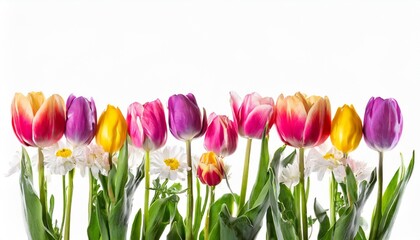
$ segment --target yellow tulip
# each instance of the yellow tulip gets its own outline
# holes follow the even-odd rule
[[[332,121],[332,126],[330,136],[331,141],[334,146],[339,150],[346,154],[356,149],[360,142],[363,134],[362,123],[361,119],[352,105],[349,106],[345,104],[343,107],[338,108],[336,113]]]
[[[97,128],[96,137],[96,141],[98,145],[102,146],[105,151],[111,153],[118,151],[123,145],[126,139],[127,129],[127,125],[126,121],[119,108],[117,108],[111,105],[108,105],[106,110],[102,113],[99,119]]]

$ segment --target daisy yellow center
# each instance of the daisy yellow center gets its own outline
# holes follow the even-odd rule
[[[326,154],[322,157],[327,160],[333,160],[335,158],[334,155],[335,154],[329,153]]]
[[[167,158],[169,159],[165,159],[164,161],[166,165],[170,167],[171,170],[177,170],[179,168],[180,164],[178,160],[174,158]]]
[[[57,158],[58,157],[67,158],[71,156],[72,155],[72,151],[70,149],[66,148],[61,148],[63,149],[59,149],[56,153]]]

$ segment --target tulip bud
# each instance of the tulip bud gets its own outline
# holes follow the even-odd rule
[[[242,102],[241,99],[235,92],[230,92],[231,99],[230,100],[232,108],[235,123],[237,124],[238,128],[239,135],[246,138],[252,138],[261,139],[265,128],[268,123],[268,129],[271,128],[274,122],[275,117],[274,112],[274,102],[272,98],[268,97],[263,98],[257,93],[251,93],[246,95]]]
[[[163,107],[159,99],[151,102],[146,103],[142,105],[136,101],[129,106],[127,115],[128,133],[130,135],[133,145],[137,147],[142,148],[146,151],[156,150],[163,146],[166,142],[167,138],[167,129]]]
[[[191,140],[198,137],[202,136],[205,132],[207,128],[207,119],[205,109],[203,109],[203,115],[201,114],[200,109],[197,104],[196,100],[193,94],[190,93],[186,95],[179,94],[173,95],[169,98],[168,102],[169,116],[169,127],[172,134],[176,139],[181,140]]]
[[[393,149],[397,144],[401,136],[403,127],[403,119],[400,108],[396,100],[392,98],[384,99],[380,97],[376,98],[372,97],[367,104],[364,117],[363,130],[365,142],[371,148],[380,152]]]
[[[97,122],[97,116],[96,107],[92,97],[90,101],[83,97],[75,97],[73,94],[68,97],[66,105],[67,106],[66,119],[66,127],[65,134],[66,138],[71,144],[75,146],[82,145],[87,145],[91,142],[95,135],[96,128]]]
[[[203,184],[207,184],[209,186],[215,186],[219,184],[222,180],[224,177],[224,165],[222,159],[218,157],[215,153],[210,151],[203,154],[200,159],[199,163],[197,167],[197,175],[200,180]]]
[[[331,130],[330,137],[332,143],[336,148],[344,153],[349,153],[357,148],[361,140],[363,133],[362,127],[362,123],[360,118],[353,106],[344,105],[343,107],[337,109],[337,111],[332,121],[332,126]]]
[[[299,92],[292,96],[283,97],[283,93],[278,97],[276,107],[276,127],[282,141],[288,145],[296,148],[311,147],[317,146],[324,142],[329,136],[331,128],[331,120],[330,103],[328,97],[313,96],[307,97]]]
[[[119,150],[123,145],[126,139],[127,129],[127,125],[126,121],[119,108],[117,108],[111,105],[108,105],[106,110],[102,113],[99,119],[97,128],[96,137],[96,141],[98,145],[102,146],[105,151],[109,153],[113,153]]]
[[[236,124],[235,125],[233,121],[229,120],[227,116],[223,116],[212,113],[209,118],[210,123],[206,132],[204,140],[204,145],[207,151],[214,151],[217,155],[225,157],[234,153],[237,147],[238,139],[238,132]]]
[[[20,142],[26,146],[48,147],[59,141],[63,135],[65,130],[65,111],[64,102],[61,96],[55,94],[51,96],[46,100],[42,92],[31,92],[26,96],[20,93],[16,93],[12,102],[11,110],[12,114],[12,124],[14,132]]]

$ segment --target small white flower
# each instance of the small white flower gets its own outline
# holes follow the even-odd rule
[[[83,161],[85,155],[83,147],[74,147],[61,141],[49,147],[43,149],[45,167],[48,169],[51,174],[55,174],[64,175],[66,174],[75,167],[78,161]]]
[[[345,164],[347,164],[351,169],[356,179],[359,183],[365,180],[368,180],[372,171],[373,171],[373,167],[368,165],[365,161],[358,161],[350,157],[345,160]]]
[[[140,166],[143,159],[144,155],[143,151],[136,147],[129,144],[128,147],[128,166],[130,170],[132,173],[136,172],[139,166]]]
[[[103,148],[95,143],[91,142],[93,143],[89,144],[86,148],[85,157],[82,161],[77,162],[77,166],[78,166],[83,177],[87,168],[90,168],[92,175],[96,178],[98,178],[98,174],[100,173],[103,175],[107,175],[109,170],[108,155],[110,155],[106,152],[105,152]]]
[[[175,146],[170,147],[165,147],[161,150],[156,151],[151,154],[151,165],[150,174],[159,174],[159,178],[162,179],[176,180],[177,179],[184,180],[186,175],[186,170],[190,170],[186,162],[186,155],[182,148]]]
[[[307,157],[313,164],[313,171],[318,173],[318,180],[322,180],[327,170],[333,171],[335,177],[338,182],[343,182],[345,175],[345,169],[343,166],[343,160],[344,154],[338,150],[327,143],[324,143],[319,146],[310,149]]]
[[[281,167],[279,177],[279,182],[284,184],[290,188],[296,186],[299,182],[300,178],[299,165],[298,154],[296,154],[292,163],[289,164],[284,167]],[[304,158],[304,163],[305,167],[304,172],[305,177],[308,177],[312,171],[312,164],[307,157]]]

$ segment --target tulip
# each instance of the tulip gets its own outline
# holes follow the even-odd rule
[[[257,93],[251,93],[246,95],[243,102],[236,92],[230,92],[230,100],[232,108],[235,123],[237,124],[238,128],[239,135],[246,138],[252,138],[261,139],[265,128],[268,123],[268,129],[271,128],[274,122],[274,102],[272,98],[268,97],[262,97]]]
[[[379,153],[379,158],[377,171],[378,179],[378,186],[377,201],[374,209],[382,209],[383,176],[383,161],[384,151],[393,149],[397,144],[401,136],[403,127],[403,118],[398,104],[396,100],[392,98],[384,99],[380,97],[375,98],[371,97],[368,103],[365,110],[363,130],[364,138],[367,145]],[[381,222],[382,215],[382,211],[375,211],[373,217],[369,239],[376,239],[381,235],[378,231]]]
[[[210,123],[204,137],[204,145],[207,151],[214,151],[217,155],[225,157],[234,153],[237,147],[238,139],[238,132],[236,124],[232,121],[227,118],[229,117],[222,115],[217,115],[212,113],[209,118]]]
[[[92,97],[90,101],[84,97],[75,97],[73,94],[68,97],[66,105],[67,106],[66,127],[65,134],[66,138],[72,145],[76,146],[83,145],[87,145],[91,142],[95,135],[96,128],[97,122],[97,116],[96,107]]]
[[[339,150],[346,154],[356,149],[360,142],[363,134],[362,123],[361,119],[352,105],[345,105],[342,107],[338,108],[334,117],[332,121],[332,126],[330,136],[331,141],[334,146]]]
[[[283,97],[283,93],[278,97],[276,107],[276,127],[282,141],[288,145],[298,148],[311,147],[317,146],[324,142],[329,136],[331,128],[331,122],[330,103],[328,97],[323,97],[315,96],[307,97],[299,92],[292,96]]]
[[[176,139],[185,141],[186,144],[187,160],[188,167],[191,169],[192,165],[191,148],[191,143],[192,139],[197,138],[203,135],[207,129],[207,119],[205,109],[203,109],[203,116],[193,94],[190,93],[186,95],[176,94],[171,96],[168,101],[169,117],[169,127],[172,134]],[[185,222],[186,222],[186,240],[190,240],[195,239],[192,226],[193,213],[194,209],[193,186],[191,170],[187,170],[187,175],[187,210]]]
[[[216,153],[215,153],[211,151],[203,154],[201,157],[197,167],[197,175],[199,179],[202,183],[207,185],[210,186],[215,186],[219,184],[222,180],[224,177],[224,165],[222,160],[218,157]]]
[[[203,115],[201,114],[200,109],[197,104],[196,100],[193,94],[190,93],[186,95],[179,94],[171,96],[168,101],[169,117],[169,127],[172,134],[176,139],[181,140],[191,140],[198,137],[202,136],[205,132],[207,128],[207,118],[205,113],[205,109],[203,109]]]
[[[127,129],[127,125],[126,121],[119,108],[117,108],[111,105],[108,105],[106,110],[102,113],[99,119],[97,129],[96,136],[96,140],[97,144],[103,147],[106,152],[113,153],[119,150],[123,145],[126,139]]]
[[[162,104],[159,99],[155,100],[156,101],[146,103],[142,105],[136,101],[129,106],[127,115],[128,133],[130,135],[133,145],[139,148],[143,148],[145,151],[150,151],[158,149],[163,146],[166,142],[167,138],[167,129],[166,125],[165,116]]]
[[[305,190],[304,157],[304,147],[314,147],[324,142],[329,136],[331,128],[331,120],[330,105],[328,97],[323,98],[319,96],[315,96],[307,97],[299,92],[292,96],[288,96],[285,98],[282,93],[278,98],[276,105],[276,127],[282,141],[288,145],[299,149],[299,174],[300,172],[298,195],[300,195],[297,200],[301,203],[300,219],[301,233],[300,239],[307,240],[308,238],[306,198]]]
[[[42,92],[31,92],[26,96],[20,93],[16,93],[12,102],[11,110],[12,114],[12,124],[14,132],[18,139],[23,145],[44,148],[52,145],[59,141],[63,135],[65,130],[65,111],[64,102],[61,96],[55,94],[51,96],[46,100]]]
[[[385,99],[378,97],[376,98],[372,97],[367,104],[364,117],[364,121],[363,132],[365,141],[369,147],[380,152],[393,149],[397,144],[401,136],[403,127],[403,119],[400,108],[396,100],[391,98]]]

